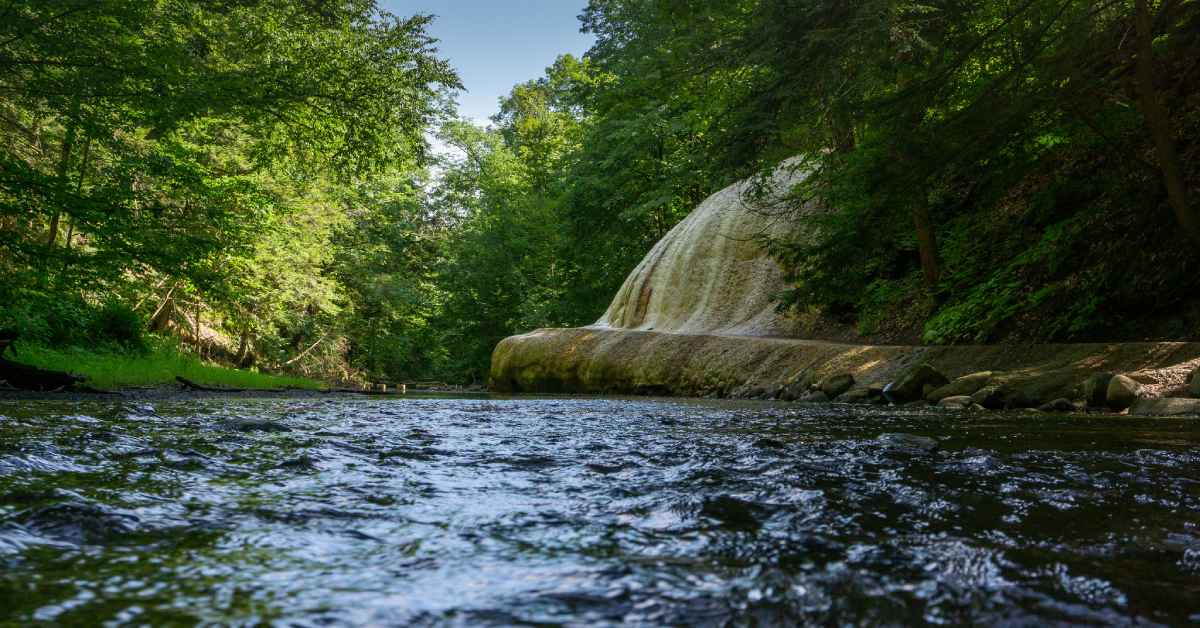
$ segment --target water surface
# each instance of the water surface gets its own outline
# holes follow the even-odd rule
[[[306,399],[165,400],[148,403],[16,401],[0,403],[0,621],[11,623],[193,623],[317,625],[792,624],[998,623],[1185,624],[1200,620],[1200,422],[1013,415],[958,415],[875,408],[613,399]]]

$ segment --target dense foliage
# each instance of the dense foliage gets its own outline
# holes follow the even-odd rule
[[[286,364],[300,348],[328,335],[350,304],[328,270],[335,258],[326,244],[338,231],[353,228],[353,213],[345,210],[365,195],[363,184],[382,173],[415,172],[428,151],[424,134],[445,109],[445,92],[459,84],[446,62],[436,57],[425,16],[402,19],[380,12],[370,0],[301,3],[282,0],[245,0],[204,3],[139,0],[16,1],[5,4],[0,31],[0,284],[3,318],[27,339],[59,345],[99,340],[128,344],[143,323],[188,337],[199,349],[247,364],[257,355],[274,365]]]
[[[746,1],[592,0],[584,21],[601,38],[591,56],[617,72],[628,90],[649,99],[655,111],[670,112],[668,127],[688,129],[699,138],[700,172],[750,173],[793,155],[806,155],[813,173],[796,202],[817,201],[835,210],[817,227],[823,236],[816,245],[779,241],[768,244],[796,283],[783,302],[796,310],[813,311],[868,336],[934,342],[1196,337],[1200,329],[1196,300],[1200,290],[1200,208],[1194,203],[1200,123],[1200,2],[1111,0],[911,1],[762,0]]]
[[[104,343],[121,350],[144,350],[144,331],[175,334],[203,354],[230,362],[341,378],[482,382],[496,341],[536,327],[591,323],[651,245],[712,191],[800,155],[813,174],[794,193],[795,204],[820,203],[833,211],[800,227],[821,238],[764,242],[793,280],[780,305],[822,322],[812,331],[839,337],[938,342],[1196,337],[1200,328],[1200,158],[1200,3],[1195,0],[738,0],[591,0],[580,19],[597,43],[582,59],[564,55],[540,78],[515,86],[487,127],[455,119],[448,102],[459,82],[426,33],[430,17],[399,18],[379,11],[373,0],[306,1],[16,0],[3,9],[0,36],[0,323],[48,346]]]

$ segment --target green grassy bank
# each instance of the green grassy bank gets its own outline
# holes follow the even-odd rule
[[[194,356],[182,353],[176,347],[166,344],[155,347],[146,352],[129,353],[92,351],[78,347],[55,349],[35,344],[21,344],[16,355],[10,352],[6,355],[9,359],[47,369],[70,372],[86,377],[87,385],[101,389],[107,389],[174,384],[178,375],[200,385],[252,389],[276,389],[287,388],[315,390],[323,386],[315,380],[298,377],[280,376],[224,367],[204,362]]]

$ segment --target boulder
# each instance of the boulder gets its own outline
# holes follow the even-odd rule
[[[782,387],[779,397],[781,400],[788,401],[795,401],[802,397],[807,391],[800,383],[792,383]]]
[[[1130,415],[1139,416],[1172,417],[1177,416],[1200,416],[1200,399],[1178,398],[1159,398],[1157,399],[1140,399],[1135,402],[1130,410]]]
[[[1188,390],[1191,397],[1200,398],[1200,369],[1198,369],[1193,373]]]
[[[1141,395],[1142,385],[1125,375],[1117,375],[1111,378],[1107,391],[1106,404],[1109,408],[1115,411],[1123,411],[1134,405]]]
[[[948,378],[929,364],[923,363],[912,368],[885,390],[885,395],[889,397],[891,401],[898,403],[904,403],[923,399],[926,391],[925,386],[931,386],[935,389],[944,386],[949,383]]]
[[[1097,408],[1107,406],[1107,401],[1108,387],[1113,377],[1113,373],[1095,373],[1088,378],[1083,384],[1082,391],[1087,407]]]
[[[936,403],[948,397],[969,396],[986,386],[993,378],[995,374],[991,371],[985,371],[962,376],[945,385],[936,388],[925,397],[928,401]]]
[[[981,389],[971,396],[974,403],[991,410],[1002,410],[1034,407],[1037,403],[1022,391],[1006,386],[988,386]]]
[[[971,407],[975,403],[970,395],[961,395],[957,396],[945,397],[937,402],[940,407],[952,409],[966,409]]]
[[[840,374],[825,378],[817,387],[830,399],[835,399],[852,388],[855,384],[855,380],[853,376],[849,374]]]

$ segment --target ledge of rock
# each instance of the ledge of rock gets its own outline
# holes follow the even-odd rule
[[[941,347],[852,345],[802,339],[799,323],[777,312],[772,296],[788,286],[780,270],[761,248],[761,236],[770,235],[802,240],[817,237],[817,229],[808,218],[823,211],[812,206],[785,212],[780,199],[805,176],[799,159],[785,162],[771,178],[757,182],[744,181],[712,195],[663,238],[629,276],[606,312],[592,327],[540,330],[503,340],[494,351],[489,386],[499,392],[640,394],[817,400],[834,391],[845,399],[883,399],[883,388],[924,362],[933,367],[937,376],[913,386],[902,401],[973,395],[988,391],[1008,408],[1081,399],[1090,392],[1102,406],[1115,373],[1129,393],[1119,399],[1123,408],[1145,397],[1186,396],[1192,375],[1200,365],[1200,343],[1154,343],[958,346]],[[1088,391],[1083,382],[1102,372],[1104,381],[1094,378]],[[819,394],[812,388],[827,383]]]
[[[681,334],[592,327],[571,329],[544,329],[504,340],[493,353],[492,389],[502,392],[591,393],[776,398],[791,386],[807,387],[833,375],[851,374],[859,387],[891,382],[912,366],[926,362],[951,378],[989,370],[997,371],[992,383],[1018,389],[1036,403],[1080,397],[1080,384],[1093,372],[1107,370],[1136,374],[1146,395],[1159,396],[1186,385],[1187,376],[1200,362],[1200,343],[1154,343],[950,346],[935,347],[853,345],[793,339],[703,334]]]

